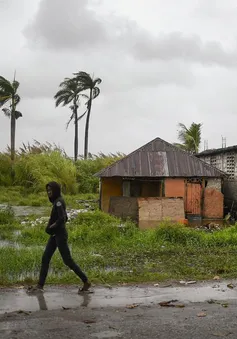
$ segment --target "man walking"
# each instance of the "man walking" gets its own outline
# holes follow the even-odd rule
[[[57,248],[58,248],[64,263],[66,265],[81,279],[83,283],[83,287],[78,291],[81,292],[88,291],[91,286],[91,284],[86,276],[72,258],[68,245],[68,234],[66,228],[66,223],[68,219],[66,211],[66,205],[61,195],[61,190],[60,185],[56,182],[49,182],[46,186],[48,197],[50,201],[53,205],[50,218],[47,226],[45,230],[50,236],[43,255],[42,260],[39,280],[37,286],[33,288],[29,289],[29,292],[39,291],[43,291],[44,286],[48,272],[50,262],[53,255]]]

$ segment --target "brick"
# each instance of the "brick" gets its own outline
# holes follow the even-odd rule
[[[206,188],[204,194],[204,217],[210,219],[222,219],[223,217],[223,209],[224,197],[222,193],[212,188]]]

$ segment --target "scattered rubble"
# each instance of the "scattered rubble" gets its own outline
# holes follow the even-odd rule
[[[216,223],[211,222],[209,223],[204,225],[200,225],[195,228],[198,230],[203,230],[211,232],[216,231],[220,231],[222,229],[221,225]]]
[[[28,219],[30,218],[25,218],[25,219],[21,221],[21,225],[25,225],[36,226],[40,224],[46,224],[49,218],[48,216],[46,217],[40,217],[34,220]],[[67,210],[68,220],[69,222],[76,218],[80,213],[86,213],[91,211],[87,209],[69,209],[71,210]]]
[[[231,283],[227,285],[228,288],[233,289],[234,289],[235,286]]]
[[[183,308],[186,306],[183,304],[177,304],[175,303],[179,301],[177,300],[172,300],[168,301],[164,301],[159,303],[160,306],[163,307],[172,307],[179,308]]]

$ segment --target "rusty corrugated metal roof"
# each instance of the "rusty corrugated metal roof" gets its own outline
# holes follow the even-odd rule
[[[225,176],[225,173],[206,163],[194,156],[178,148],[159,138],[158,137],[132,153],[96,174],[99,177],[116,177],[114,176],[123,177],[221,177]]]

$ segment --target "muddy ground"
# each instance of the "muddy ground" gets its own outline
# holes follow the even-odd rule
[[[128,286],[108,288],[95,287],[93,294],[78,295],[76,287],[47,287],[44,294],[27,295],[25,288],[9,289],[0,289],[0,338],[6,339],[51,338],[78,338],[130,338],[175,338],[179,339],[228,338],[232,339],[237,338],[237,315],[236,311],[237,301],[237,282],[218,281],[209,283],[185,285],[185,282],[170,285],[142,286]]]

